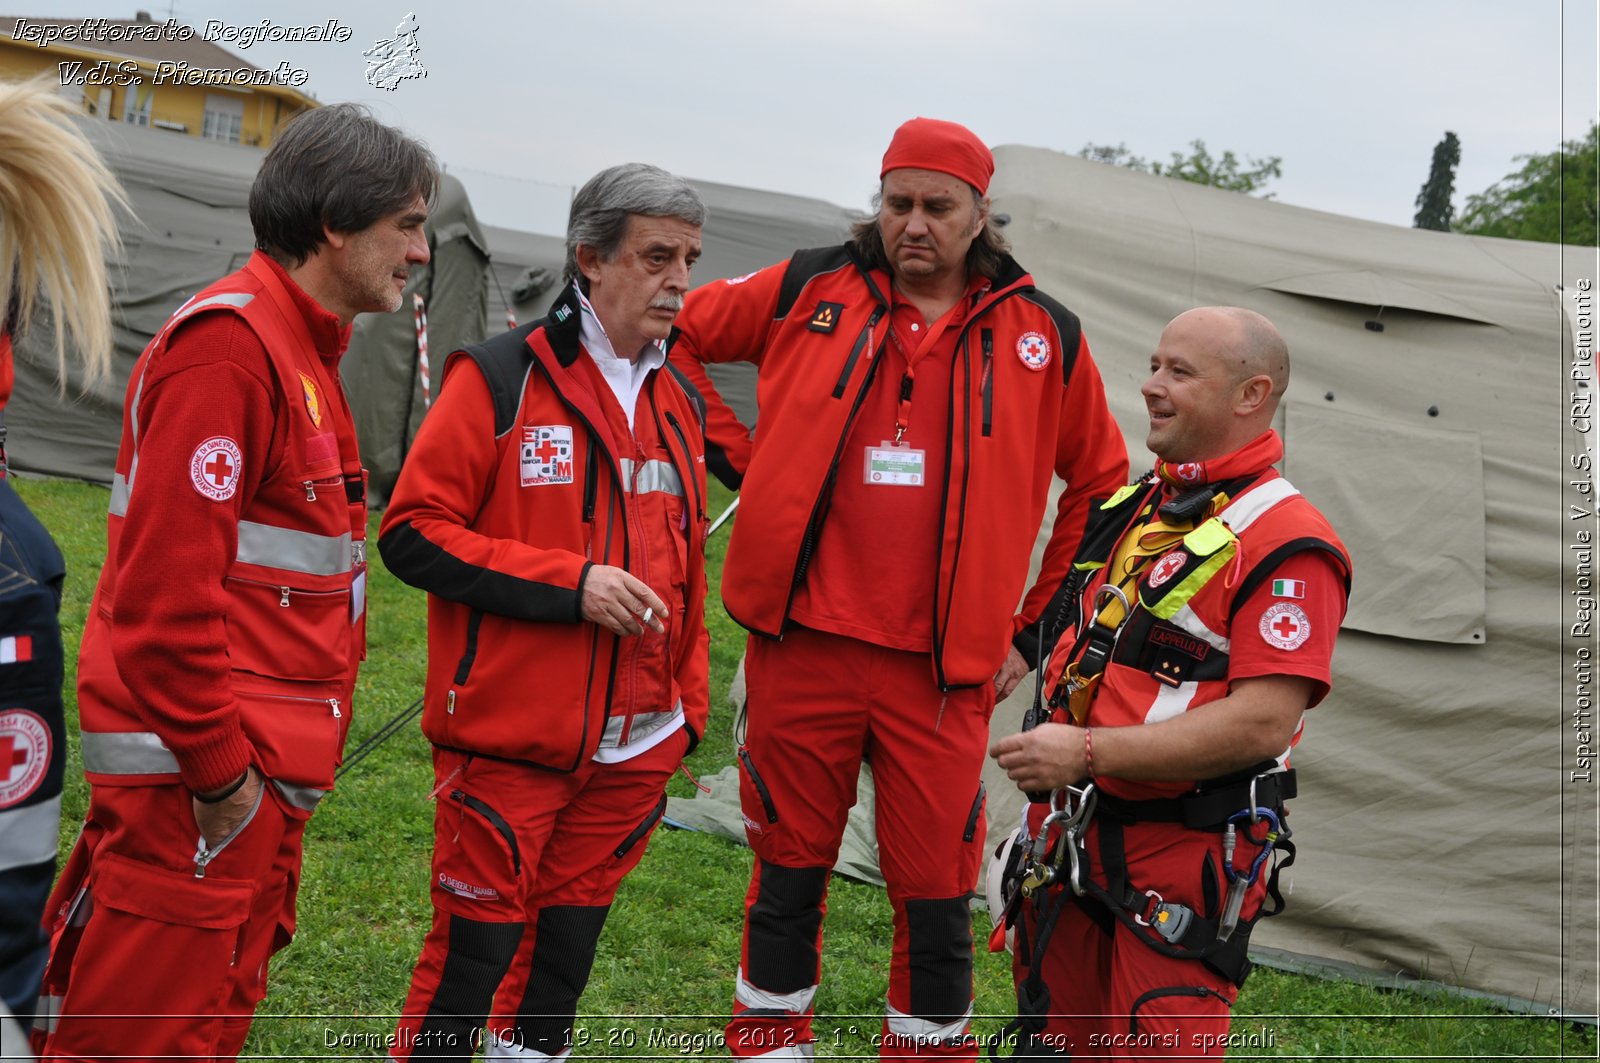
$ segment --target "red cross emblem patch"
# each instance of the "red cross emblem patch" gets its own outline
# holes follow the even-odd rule
[[[1161,586],[1180,570],[1188,560],[1187,554],[1181,551],[1177,551],[1163,557],[1152,567],[1148,580],[1148,587],[1155,588]]]
[[[524,487],[573,483],[573,431],[570,426],[556,425],[552,426],[523,426],[520,454],[520,484]]]
[[[1029,370],[1040,371],[1048,366],[1051,356],[1051,348],[1049,343],[1041,333],[1034,331],[1024,333],[1018,338],[1016,348],[1019,359]]]
[[[1259,625],[1259,630],[1264,640],[1271,645],[1284,650],[1296,650],[1307,641],[1311,633],[1311,625],[1305,612],[1297,605],[1287,602],[1280,602],[1267,609],[1262,615]]]
[[[51,732],[43,717],[21,708],[0,712],[0,810],[21,803],[35,791],[46,774],[51,756]]]
[[[238,485],[242,468],[242,451],[235,441],[227,437],[212,437],[199,444],[192,456],[190,468],[191,480],[197,492],[214,501],[226,501],[234,495]]]

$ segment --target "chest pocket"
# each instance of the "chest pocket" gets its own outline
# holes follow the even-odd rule
[[[269,481],[239,522],[237,560],[226,581],[231,600],[226,622],[232,668],[264,677],[295,680],[337,680],[348,676],[352,653],[360,654],[352,626],[357,617],[352,601],[353,537],[350,532],[351,504],[336,450],[332,461],[299,463]]]

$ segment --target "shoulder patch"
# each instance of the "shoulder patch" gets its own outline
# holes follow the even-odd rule
[[[1017,356],[1027,368],[1034,371],[1041,371],[1048,366],[1051,359],[1051,348],[1049,342],[1044,335],[1036,331],[1028,331],[1019,336],[1016,345]]]
[[[230,500],[236,492],[242,470],[242,452],[235,440],[225,436],[214,436],[200,443],[191,457],[190,470],[191,482],[199,494],[212,500],[220,502]]]
[[[51,756],[51,731],[41,716],[25,709],[12,709],[0,713],[0,810],[22,803],[37,790],[49,767]]]
[[[819,302],[807,326],[810,331],[829,334],[835,331],[844,310],[843,304],[839,302]]]
[[[1080,319],[1069,309],[1047,294],[1035,288],[1021,296],[1043,309],[1050,316],[1056,327],[1061,342],[1060,361],[1063,382],[1069,381],[1081,341],[1082,332]]]
[[[1298,606],[1289,602],[1279,602],[1265,610],[1259,623],[1260,634],[1267,643],[1283,650],[1296,650],[1310,638],[1311,624],[1305,612]]]

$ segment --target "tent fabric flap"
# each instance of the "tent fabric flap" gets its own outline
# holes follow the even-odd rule
[[[1385,421],[1344,413],[1333,406],[1288,402],[1285,419],[1285,475],[1318,508],[1347,515],[1338,526],[1355,566],[1354,588],[1344,628],[1409,640],[1480,644],[1487,638],[1485,575],[1485,508],[1481,441],[1476,433]]]

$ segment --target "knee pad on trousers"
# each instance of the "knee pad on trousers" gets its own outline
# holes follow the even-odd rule
[[[966,1014],[973,999],[972,974],[973,953],[970,908],[966,897],[941,899],[917,899],[904,901],[908,944],[909,1002],[911,1015],[941,1024],[951,1023]]]
[[[537,917],[530,975],[519,1009],[515,1029],[508,1032],[511,1040],[552,1057],[571,1046],[573,1022],[578,1001],[590,976],[598,942],[610,905],[596,906],[553,906],[542,909]]]
[[[469,1060],[473,1056],[480,1030],[485,1026],[496,989],[513,960],[523,932],[523,924],[485,922],[450,915],[448,945],[437,990],[416,1033],[411,1059],[439,1058]]]
[[[761,989],[779,993],[796,992],[816,985],[819,966],[818,938],[822,919],[821,907],[830,871],[823,867],[792,868],[757,860],[758,893],[748,912],[748,945],[745,960],[745,979]]]

